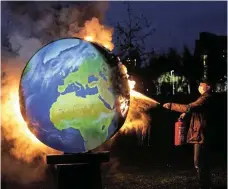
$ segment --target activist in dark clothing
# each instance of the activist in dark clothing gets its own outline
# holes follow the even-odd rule
[[[197,171],[197,175],[200,185],[204,188],[209,188],[210,182],[209,158],[210,146],[210,138],[211,133],[210,120],[212,117],[210,114],[211,106],[211,102],[212,96],[210,83],[206,81],[202,81],[198,89],[201,95],[197,100],[189,104],[185,104],[169,103],[164,104],[163,107],[168,109],[182,113],[180,117],[182,118],[190,116],[190,122],[189,129],[187,135],[187,143],[194,144],[194,165]]]

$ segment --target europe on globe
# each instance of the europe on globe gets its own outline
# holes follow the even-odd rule
[[[99,146],[112,137],[123,124],[126,118],[130,101],[130,91],[128,83],[126,71],[118,58],[108,50],[98,44],[89,42],[78,38],[65,38],[50,43],[38,50],[26,65],[21,76],[19,91],[21,112],[30,130],[40,141],[48,146],[57,150],[69,153],[77,153],[86,152]]]

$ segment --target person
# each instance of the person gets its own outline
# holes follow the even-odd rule
[[[210,172],[209,158],[210,146],[210,138],[211,133],[210,120],[208,120],[212,117],[210,114],[212,98],[212,85],[208,80],[204,80],[200,82],[198,90],[201,95],[197,100],[189,104],[165,103],[163,107],[170,110],[182,113],[179,118],[185,118],[189,116],[190,120],[190,123],[187,135],[187,143],[194,144],[194,166],[196,170],[197,174],[197,179],[201,188],[210,188],[211,183]]]

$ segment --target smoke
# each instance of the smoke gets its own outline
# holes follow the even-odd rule
[[[41,42],[38,39],[34,38],[26,38],[22,36],[18,33],[14,33],[10,38],[9,41],[11,45],[11,47],[13,51],[18,53],[19,55],[19,57],[23,58],[25,60],[29,60],[32,55],[42,46]],[[24,45],[21,45],[22,44]]]
[[[54,40],[64,37],[69,37],[78,33],[84,28],[84,24],[93,18],[97,18],[102,24],[104,17],[105,12],[108,7],[108,2],[2,2],[2,46],[12,52],[17,54],[21,58],[25,59],[27,61],[34,53],[37,50],[42,46]],[[23,53],[27,51],[26,55]]]
[[[21,161],[15,160],[15,158],[11,156],[10,155],[10,154],[2,152],[2,160],[1,158],[2,164],[2,174],[4,179],[5,177],[5,180],[16,181],[14,182],[19,182],[22,184],[28,184],[35,181],[39,181],[44,178],[46,167],[44,163],[40,163],[39,161],[36,162],[40,165],[38,166],[34,163],[25,163]]]
[[[1,59],[2,63],[1,86],[2,84],[1,99],[2,104],[1,109],[2,115],[1,119],[2,133],[2,175],[7,180],[12,180],[20,183],[27,184],[44,179],[46,170],[45,155],[51,153],[60,153],[49,148],[40,142],[29,132],[26,124],[22,118],[19,107],[18,91],[20,78],[23,68],[35,52],[44,45],[54,40],[64,37],[68,37],[76,34],[82,31],[86,21],[97,19],[102,22],[108,6],[107,2],[1,2],[2,8],[1,12],[2,16],[2,30],[1,34],[2,42],[1,47],[2,51],[2,55]]]
[[[126,134],[129,132],[134,132],[138,133],[139,130],[144,135],[148,129],[150,125],[150,121],[151,121],[149,113],[147,111],[151,109],[156,108],[159,103],[153,99],[150,98],[136,91],[132,90],[131,93],[131,99],[130,103],[129,112],[126,120],[124,125],[120,130],[121,133]]]
[[[8,58],[10,57],[2,59],[4,62],[2,66],[2,73],[1,107],[2,115],[1,119],[2,133],[2,142],[1,157],[2,173],[3,177],[7,179],[17,181],[26,184],[30,182],[39,180],[43,179],[46,168],[45,159],[45,154],[50,153],[59,153],[49,148],[37,140],[29,130],[20,113],[18,92],[20,76],[22,71],[24,67],[24,62],[19,58]]]

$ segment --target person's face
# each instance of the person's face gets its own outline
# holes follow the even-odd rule
[[[200,86],[199,84],[198,90],[200,94],[204,94],[206,92],[210,89],[210,86],[205,83],[200,83]]]

